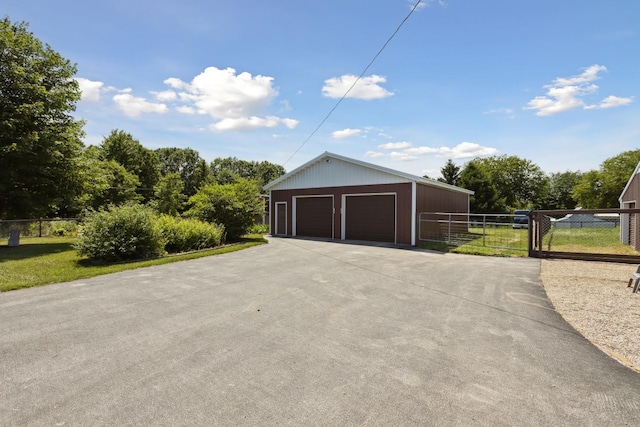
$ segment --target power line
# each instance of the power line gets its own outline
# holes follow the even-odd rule
[[[350,92],[360,80],[399,31],[404,24],[411,16],[423,0],[418,0],[416,2],[408,14],[402,21],[364,69],[353,83],[322,120],[316,128],[311,133],[282,165],[284,167],[306,144],[317,132],[347,96]]]

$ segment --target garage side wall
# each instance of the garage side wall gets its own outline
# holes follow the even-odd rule
[[[416,190],[416,203],[417,213],[424,212],[459,212],[468,213],[469,201],[469,195],[464,193],[456,192],[445,189],[418,184]]]
[[[633,201],[637,202],[640,201],[640,175],[636,174],[632,179],[624,194],[620,197],[622,202],[629,202]]]
[[[469,195],[464,193],[457,192],[435,187],[418,184],[416,190],[416,222],[416,242],[426,236],[438,236],[442,231],[439,223],[426,221],[420,222],[420,214],[426,212],[461,213],[465,215],[460,218],[452,218],[456,221],[466,221],[469,207]]]
[[[399,184],[385,184],[358,186],[330,187],[284,190],[272,190],[271,195],[271,209],[275,212],[275,204],[279,202],[286,202],[288,225],[286,235],[292,236],[293,197],[317,195],[333,195],[335,213],[333,218],[334,224],[334,239],[338,240],[342,238],[341,232],[342,226],[342,198],[344,194],[395,193],[397,206],[396,217],[396,244],[411,244],[411,183],[401,183]],[[272,234],[275,229],[275,214],[270,218]]]
[[[640,240],[638,230],[638,222],[640,215],[636,214],[623,214],[621,217],[621,232],[620,239],[623,244],[627,244],[640,251]],[[627,187],[625,192],[621,196],[620,200],[621,204],[621,208],[637,208],[640,204],[640,174],[635,174],[632,178]]]

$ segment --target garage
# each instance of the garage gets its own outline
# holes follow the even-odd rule
[[[396,198],[395,194],[367,194],[365,195],[345,195],[345,223],[344,227],[345,235],[345,239],[352,240],[360,240],[386,242],[396,243]]]
[[[263,186],[268,193],[270,211],[277,213],[270,218],[270,233],[275,236],[300,237],[312,237],[348,241],[370,241],[415,246],[420,241],[421,212],[443,212],[468,213],[471,191],[433,180],[331,153],[326,152]]]
[[[333,238],[333,196],[299,196],[294,198],[295,208],[295,230],[294,232],[296,236],[328,238]]]

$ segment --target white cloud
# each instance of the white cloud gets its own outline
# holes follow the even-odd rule
[[[171,90],[166,90],[168,91],[152,92],[154,91],[151,92],[159,102],[168,102],[173,101],[177,99],[177,95],[175,91]]]
[[[187,103],[177,110],[191,115],[195,112],[207,114],[217,121],[209,127],[218,131],[270,128],[282,124],[290,128],[294,127],[298,124],[297,120],[272,116],[266,117],[261,117],[279,93],[273,86],[273,78],[259,75],[253,76],[246,71],[236,75],[236,70],[232,68],[220,69],[213,67],[208,67],[189,83],[173,77],[165,80],[165,84],[178,91],[177,96],[181,101]]]
[[[390,156],[393,160],[400,161],[405,161],[417,159],[417,157],[411,154],[406,152],[406,150],[402,152],[392,152],[391,151]]]
[[[167,105],[160,103],[155,103],[149,102],[143,98],[135,97],[128,93],[121,93],[113,97],[113,99],[119,109],[123,111],[128,117],[138,117],[143,113],[155,113],[162,114],[168,111]]]
[[[364,155],[365,157],[374,158],[378,158],[385,157],[385,154],[380,152],[371,151],[367,151]]]
[[[359,80],[346,96],[346,98],[351,98],[367,100],[386,98],[395,94],[379,85],[386,82],[386,78],[378,75],[373,75],[368,77],[364,77]],[[357,80],[357,76],[353,75],[344,75],[340,77],[334,77],[326,80],[322,90],[323,95],[330,98],[342,98]]]
[[[283,124],[291,129],[297,126],[298,121],[291,119],[283,119],[273,116],[262,118],[253,116],[251,117],[226,118],[214,123],[210,126],[212,130],[218,131],[239,130],[250,130],[262,128],[273,128],[281,124]]]
[[[99,102],[101,93],[103,89],[104,83],[99,81],[92,81],[85,78],[79,77],[75,79],[77,81],[82,94],[80,100],[94,103]]]
[[[511,119],[515,118],[515,115],[513,109],[509,108],[499,108],[495,109],[492,109],[484,112],[484,114],[502,114],[506,116],[507,118]]]
[[[184,89],[186,85],[180,79],[171,77],[172,78],[165,79],[163,83],[175,89]]]
[[[595,64],[584,69],[583,73],[579,75],[565,78],[561,77],[556,78],[552,84],[544,86],[548,92],[543,96],[538,96],[528,102],[524,109],[531,110],[537,110],[536,115],[541,116],[548,116],[578,108],[589,109],[606,108],[610,108],[628,104],[633,100],[630,98],[621,98],[614,96],[610,96],[606,98],[598,104],[594,105],[587,105],[583,99],[587,95],[597,92],[599,88],[598,85],[591,83],[599,78],[598,74],[603,71],[607,71],[607,67]]]
[[[434,154],[439,157],[445,157],[453,159],[472,158],[482,156],[492,155],[497,153],[497,149],[489,147],[484,147],[475,143],[463,142],[453,147],[431,147],[425,146],[409,148],[405,149],[403,152],[410,155],[417,155]]]
[[[413,145],[409,142],[389,142],[391,143],[387,143],[379,145],[378,148],[389,150],[399,149],[403,149],[411,147]]]
[[[279,118],[280,122],[290,129],[294,129],[300,122],[297,120],[289,118]]]
[[[633,98],[624,98],[613,96],[608,96],[598,104],[594,105],[585,106],[585,109],[603,109],[612,108],[629,104],[633,101]]]
[[[591,82],[598,79],[598,73],[602,71],[607,71],[607,67],[595,64],[584,69],[583,73],[577,76],[573,76],[568,78],[564,78],[560,77],[555,79],[554,82],[550,87],[561,87],[566,86],[579,85]]]
[[[359,129],[355,129],[347,128],[345,129],[332,132],[331,136],[335,139],[343,139],[355,136],[361,134],[362,131]]]
[[[382,144],[377,147],[386,150],[397,150],[387,154],[391,159],[397,161],[407,161],[416,159],[424,155],[433,155],[440,157],[455,159],[472,158],[497,154],[498,150],[491,147],[485,147],[475,143],[463,142],[453,147],[433,147],[425,146],[413,147],[411,143],[407,142],[395,142],[393,143]],[[384,157],[388,156],[383,152],[367,151],[364,156],[373,158]]]
[[[177,108],[176,106],[176,111],[181,112],[179,113],[194,115],[194,114],[198,114],[198,112],[195,108],[188,106],[178,106]]]
[[[444,7],[446,6],[446,2],[443,0],[423,0],[416,6],[416,10],[420,10],[425,8],[431,5],[432,4],[436,3],[441,6]],[[416,4],[416,0],[407,0],[408,5],[410,9],[413,9]]]

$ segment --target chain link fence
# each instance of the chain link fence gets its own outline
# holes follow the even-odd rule
[[[11,232],[19,231],[21,238],[41,237],[64,236],[75,235],[80,221],[78,218],[66,218],[62,219],[29,219],[7,220],[0,220],[0,239],[9,239]]]
[[[529,255],[542,258],[565,258],[621,261],[640,262],[640,240],[638,224],[640,209],[606,209],[584,210],[571,210],[535,211],[531,213],[531,230]]]

